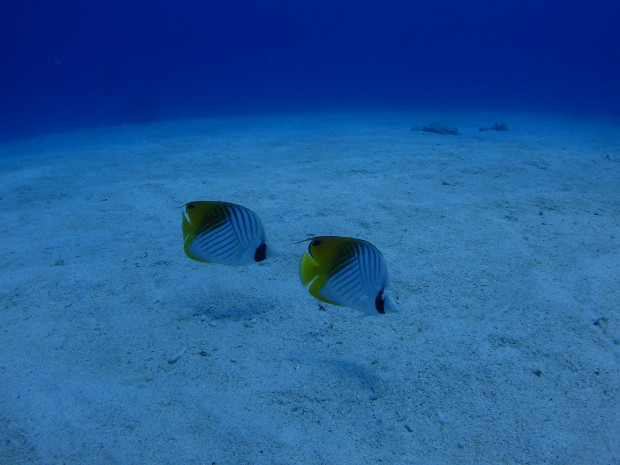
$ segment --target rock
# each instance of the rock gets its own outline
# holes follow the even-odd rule
[[[481,127],[480,126],[479,131],[495,130],[496,131],[508,131],[508,126],[504,123],[496,123],[492,126],[488,127]]]
[[[446,127],[438,123],[432,123],[428,125],[423,127],[422,126],[422,131],[432,133],[440,134],[459,135],[457,128],[452,128]]]

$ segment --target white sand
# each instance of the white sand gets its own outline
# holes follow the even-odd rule
[[[0,464],[461,464],[620,464],[620,121],[522,115],[389,113],[381,114],[274,116],[186,121],[95,130],[7,143],[0,146]],[[327,305],[324,312],[299,283],[297,266],[305,245],[286,245],[309,235],[354,235],[376,244],[386,258],[402,310],[399,314],[364,318],[356,311]],[[281,256],[259,265],[238,268],[196,263],[183,256],[180,205],[192,200],[227,200],[257,211]],[[459,128],[461,136],[442,136],[409,130],[434,121]],[[510,132],[477,131],[496,122],[506,122]],[[610,326],[593,324],[605,317]]]

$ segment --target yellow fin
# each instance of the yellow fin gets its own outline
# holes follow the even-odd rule
[[[302,283],[305,287],[309,285],[319,274],[319,268],[317,263],[305,252],[301,260],[300,269],[300,274]]]
[[[300,274],[303,285],[307,288],[310,294],[319,300],[334,305],[340,305],[323,297],[319,291],[325,284],[327,280],[326,274],[319,264],[315,262],[311,256],[307,253],[304,253],[301,261]]]

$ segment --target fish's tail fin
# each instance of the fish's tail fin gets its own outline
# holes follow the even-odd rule
[[[384,307],[385,313],[395,313],[400,311],[400,308],[396,300],[396,294],[394,290],[390,289],[386,289],[383,294],[384,302]]]
[[[274,247],[272,243],[267,243],[266,252],[266,259],[273,258],[280,256],[282,252],[279,248]]]

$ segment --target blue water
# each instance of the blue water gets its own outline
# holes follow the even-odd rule
[[[483,109],[543,111],[583,114],[620,114],[620,52],[620,3],[616,0],[573,1],[545,0],[494,1],[380,0],[274,0],[178,1],[134,0],[79,1],[3,0],[0,15],[0,139],[85,127],[212,115],[270,111],[311,111],[351,109]]]

